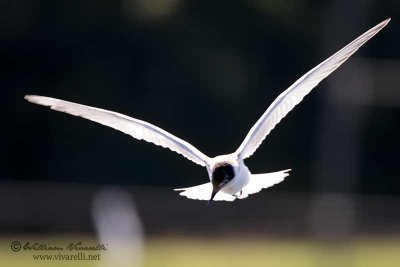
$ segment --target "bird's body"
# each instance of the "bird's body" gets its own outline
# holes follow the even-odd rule
[[[251,174],[249,170],[246,165],[243,162],[239,163],[235,169],[235,175],[231,181],[225,186],[220,191],[230,195],[236,196],[240,196],[242,189],[248,184],[250,180]]]
[[[258,192],[282,181],[288,174],[289,169],[273,173],[251,174],[249,170],[244,163],[244,159],[249,158],[256,150],[270,132],[314,87],[342,64],[364,44],[384,27],[391,19],[387,19],[366,32],[336,53],[309,71],[278,96],[250,130],[242,143],[236,151],[230,154],[222,155],[212,158],[208,157],[186,141],[182,140],[160,128],[149,123],[119,113],[66,101],[48,97],[29,95],[25,97],[30,102],[50,107],[55,110],[82,117],[126,133],[137,139],[146,141],[169,149],[180,154],[191,161],[207,168],[210,182],[205,184],[187,188],[175,189],[182,195],[192,199],[207,200],[219,200],[232,201],[237,198],[241,199]]]
[[[288,174],[289,169],[273,173],[257,174],[251,174],[248,168],[245,164],[242,158],[238,157],[236,153],[221,155],[210,159],[207,169],[210,181],[211,182],[192,187],[175,189],[177,191],[182,191],[180,194],[192,199],[203,200],[210,200],[210,194],[216,187],[213,183],[221,184],[224,180],[224,174],[226,175],[228,181],[218,192],[213,200],[220,201],[232,201],[236,199],[242,199],[247,197],[251,194],[261,191],[261,189],[270,187],[282,181]]]
[[[251,174],[247,167],[242,159],[238,158],[236,154],[228,154],[224,155],[218,156],[212,159],[211,164],[211,169],[210,182],[212,182],[215,173],[219,170],[223,169],[232,168],[233,172],[233,176],[229,183],[225,184],[227,185],[220,190],[227,194],[231,195],[235,195],[239,193],[249,182]]]

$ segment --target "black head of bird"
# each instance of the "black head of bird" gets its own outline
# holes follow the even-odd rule
[[[215,165],[212,171],[212,177],[211,181],[213,189],[212,192],[211,197],[208,203],[208,207],[211,204],[216,194],[235,177],[234,167],[228,163],[222,162],[224,163],[219,163]]]

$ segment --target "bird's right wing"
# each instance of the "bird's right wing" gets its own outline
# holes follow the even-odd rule
[[[260,145],[265,138],[276,125],[298,104],[302,101],[305,96],[325,78],[329,75],[341,65],[365,43],[387,25],[390,19],[387,19],[366,32],[336,53],[318,65],[308,72],[282,93],[280,94],[250,130],[242,143],[235,153],[240,157],[244,159],[250,157]]]
[[[118,130],[139,140],[144,140],[153,144],[167,148],[202,166],[206,166],[209,158],[192,145],[185,141],[178,138],[164,130],[147,122],[126,116],[122,114],[106,110],[57,99],[48,97],[28,95],[24,99],[36,104],[47,106],[54,110],[67,113],[76,116],[82,117],[87,119]]]

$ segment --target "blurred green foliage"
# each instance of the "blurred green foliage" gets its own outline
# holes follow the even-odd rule
[[[245,266],[262,267],[268,266],[281,267],[287,266],[294,267],[326,267],[335,266],[358,267],[397,267],[400,260],[400,239],[396,237],[355,238],[352,242],[325,243],[313,240],[289,239],[243,239],[227,238],[223,239],[215,238],[186,238],[170,236],[151,237],[146,243],[143,258],[143,266],[150,267],[158,266],[163,267],[202,267],[207,266],[230,267],[241,267]],[[91,261],[33,261],[30,252],[13,252],[10,248],[11,239],[1,239],[0,244],[0,266],[21,266],[42,267],[53,266],[57,267],[70,266],[81,267],[98,266],[99,262]],[[56,236],[40,240],[45,243],[65,243],[74,240],[86,240],[83,242],[96,242],[86,236],[76,236],[72,237],[62,236]],[[23,237],[28,240],[33,237]]]

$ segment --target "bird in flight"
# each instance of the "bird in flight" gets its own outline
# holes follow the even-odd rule
[[[305,74],[277,97],[250,130],[244,140],[235,152],[210,158],[189,143],[150,123],[115,112],[66,101],[48,97],[32,95],[28,95],[24,98],[33,103],[49,107],[54,110],[81,117],[118,130],[139,140],[143,140],[176,152],[188,159],[206,168],[209,176],[210,182],[192,187],[176,189],[183,196],[198,200],[208,200],[209,206],[212,201],[232,201],[236,199],[242,199],[280,182],[287,176],[290,169],[271,173],[252,174],[243,161],[252,155],[275,126],[315,87],[342,64],[364,44],[390,22],[389,18],[369,30]]]

